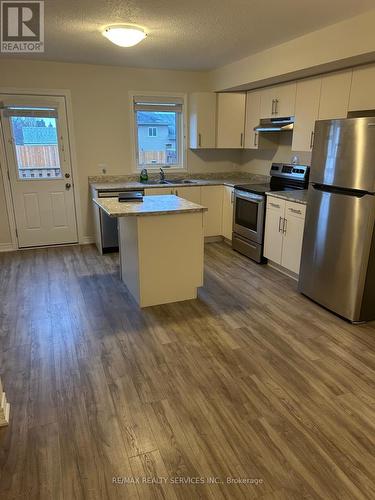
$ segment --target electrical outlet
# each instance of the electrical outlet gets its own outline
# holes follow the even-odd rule
[[[108,165],[104,163],[100,163],[99,165],[98,163],[98,167],[100,171],[102,174],[106,174],[108,170]]]

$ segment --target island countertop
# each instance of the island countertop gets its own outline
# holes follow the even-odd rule
[[[145,196],[142,202],[120,202],[115,198],[94,198],[93,201],[107,214],[111,217],[147,216],[186,213],[207,211],[208,209],[201,205],[189,201],[174,195],[158,195],[154,196]]]

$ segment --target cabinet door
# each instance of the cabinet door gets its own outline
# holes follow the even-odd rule
[[[282,117],[293,116],[295,112],[296,85],[296,82],[280,85],[276,87],[276,92],[275,97],[276,101],[275,106],[275,117]]]
[[[364,110],[371,110],[375,109],[375,65],[371,65],[353,70],[353,74],[349,102],[349,111]]]
[[[259,145],[259,133],[254,130],[255,127],[259,125],[260,117],[261,93],[262,92],[257,91],[253,92],[248,92],[246,99],[246,108],[245,131],[245,140],[244,147],[248,149],[258,149]]]
[[[267,202],[265,226],[264,251],[264,256],[270,260],[280,265],[282,260],[283,236],[283,223],[285,207],[285,201],[272,197],[267,197]]]
[[[350,89],[352,78],[352,70],[348,71],[335,73],[322,77],[321,92],[320,98],[319,113],[318,120],[332,119],[337,119],[346,118],[348,110]]]
[[[224,186],[223,193],[223,207],[222,230],[222,234],[227,240],[232,240],[233,220],[234,198],[234,187]]]
[[[295,203],[287,203],[285,215],[284,237],[282,255],[282,260],[281,265],[296,274],[299,274],[302,248],[305,219],[304,217],[305,213],[305,206]]]
[[[296,91],[296,84],[295,82],[289,83],[267,88],[261,91],[261,106],[260,110],[261,114],[261,118],[269,118],[289,116],[293,116],[294,114]]]
[[[172,188],[146,188],[144,191],[146,196],[155,195],[167,195],[174,194],[174,192]]]
[[[213,92],[197,92],[199,93],[194,93],[189,96],[190,142],[190,148],[195,149],[215,148],[216,134],[216,94]]]
[[[194,203],[201,204],[201,188],[198,186],[192,186],[190,187],[180,187],[174,188],[174,193],[178,196]]]
[[[222,235],[222,225],[223,191],[223,186],[201,186],[201,204],[209,210],[204,213],[204,236],[217,236]]]
[[[315,79],[311,79],[299,81],[297,84],[295,108],[295,122],[293,132],[292,147],[292,151],[311,151],[313,144],[313,137],[315,122],[318,118],[321,81],[320,77]]]
[[[219,93],[217,96],[217,148],[243,148],[244,142],[245,104],[246,106],[246,95],[242,93]]]

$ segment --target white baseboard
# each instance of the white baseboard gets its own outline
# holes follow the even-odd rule
[[[298,281],[299,277],[299,275],[291,271],[276,263],[272,261],[268,260],[268,266],[291,278],[295,280],[296,281]]]
[[[80,244],[84,245],[87,244],[91,244],[95,243],[95,238],[91,236],[86,236],[81,239]]]
[[[7,244],[1,243],[0,244],[0,252],[8,252],[12,251],[17,250],[17,248],[13,248],[15,247],[10,243],[5,243]]]

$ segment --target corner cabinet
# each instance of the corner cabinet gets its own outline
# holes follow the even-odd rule
[[[245,108],[246,106],[246,93],[217,93],[217,135],[216,146],[217,148],[240,149],[244,147]]]
[[[264,248],[264,256],[272,262],[281,266],[286,270],[291,272],[295,275],[299,275],[305,219],[306,206],[302,204],[288,201],[274,197],[268,196],[267,201]]]
[[[199,92],[190,94],[189,99],[189,105],[190,137],[189,145],[191,149],[210,149],[216,147],[216,94],[212,92]]]

